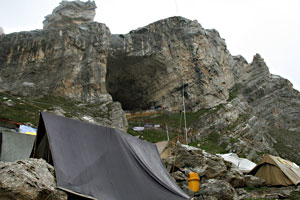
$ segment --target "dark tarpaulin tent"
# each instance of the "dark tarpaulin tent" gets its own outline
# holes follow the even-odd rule
[[[155,145],[132,136],[117,129],[99,126],[46,113],[41,113],[40,117],[36,143],[32,153],[33,157],[42,157],[54,164],[58,188],[83,197],[94,199],[105,200],[175,200],[190,199],[175,183],[161,162],[157,149]]]

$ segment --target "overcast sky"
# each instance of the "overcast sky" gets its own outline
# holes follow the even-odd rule
[[[96,0],[97,7],[95,21],[105,23],[110,29],[112,33],[127,33],[131,30],[141,27],[158,20],[169,17],[179,15],[192,20],[197,20],[204,28],[208,29],[215,28],[225,40],[228,48],[232,55],[243,55],[250,63],[257,52],[264,58],[271,72],[279,75],[290,80],[296,89],[300,90],[300,0]],[[0,7],[0,26],[3,27],[5,33],[16,32],[26,30],[41,29],[44,16],[50,14],[55,7],[59,5],[60,0],[1,0]]]

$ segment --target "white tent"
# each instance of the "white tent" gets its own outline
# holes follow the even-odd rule
[[[251,171],[256,165],[257,164],[245,158],[239,158],[237,154],[233,153],[229,153],[227,154],[216,154],[220,156],[224,159],[224,160],[232,163],[241,171],[246,173],[247,172]]]

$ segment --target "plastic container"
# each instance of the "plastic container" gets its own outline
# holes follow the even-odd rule
[[[198,173],[192,172],[190,172],[188,176],[188,186],[191,190],[195,192],[199,191],[200,185],[200,179]]]

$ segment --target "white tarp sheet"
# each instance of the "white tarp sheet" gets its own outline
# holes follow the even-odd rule
[[[216,154],[222,157],[225,160],[234,164],[240,171],[244,172],[248,172],[252,170],[256,165],[257,164],[245,158],[239,158],[237,154],[233,153],[229,153],[227,154]]]
[[[133,130],[136,131],[144,131],[144,127],[133,127]]]
[[[33,128],[29,126],[24,125],[20,125],[20,133],[28,134],[32,135],[36,135],[37,129]]]

